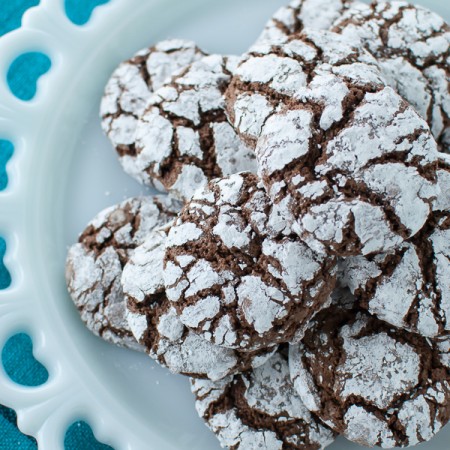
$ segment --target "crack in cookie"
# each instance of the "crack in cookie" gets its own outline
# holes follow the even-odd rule
[[[330,32],[305,29],[303,33],[293,36],[282,46],[263,44],[242,59],[227,93],[227,108],[231,119],[244,141],[254,146],[261,177],[269,195],[274,202],[284,201],[295,219],[293,229],[313,250],[343,257],[360,254],[367,255],[385,251],[416,235],[423,227],[431,212],[431,205],[440,193],[435,182],[438,156],[437,146],[425,121],[391,88],[386,86],[375,60],[360,46],[351,44],[342,36]]]
[[[450,153],[450,72],[449,68],[450,52],[450,27],[440,16],[422,7],[413,5],[403,1],[395,1],[389,2],[382,1],[368,5],[357,2],[333,25],[333,30],[352,41],[360,39],[371,54],[377,59],[383,74],[387,81],[403,98],[409,102],[428,123],[442,151]]]
[[[262,33],[259,37],[255,44],[257,46],[264,43],[278,44],[282,44],[286,42],[290,35],[301,32],[305,28],[311,28],[327,30],[331,28],[332,24],[340,18],[349,7],[356,3],[352,0],[293,0],[286,6],[280,8],[267,23]]]
[[[370,447],[379,446],[386,448],[412,446],[431,439],[450,419],[450,372],[446,363],[448,359],[448,339],[437,343],[417,335],[394,327],[370,315],[355,305],[343,307],[336,302],[328,309],[318,314],[312,322],[301,344],[291,347],[289,358],[291,375],[298,393],[307,407],[331,428],[353,442]]]
[[[218,383],[200,380],[191,380],[192,390],[196,397],[196,410],[217,437],[221,445],[232,450],[255,448],[275,450],[322,450],[334,441],[336,435],[307,410],[295,390],[290,378],[287,358],[284,351],[279,351],[260,368],[227,378]]]
[[[171,223],[163,229],[152,231],[141,246],[137,247],[123,271],[122,280],[123,291],[127,299],[127,310],[126,315],[129,326],[137,342],[144,346],[150,357],[173,372],[197,378],[206,378],[216,381],[229,375],[258,367],[263,364],[276,351],[277,346],[249,353],[245,353],[215,345],[207,341],[184,326],[166,295],[163,280],[163,270],[164,248]]]
[[[134,167],[129,160],[136,155],[135,140],[135,134],[138,121],[144,111],[151,94],[162,86],[164,82],[174,74],[205,55],[193,42],[175,39],[160,42],[154,46],[137,52],[132,58],[121,63],[113,73],[106,86],[100,108],[100,113],[102,128],[118,153],[120,162],[127,173],[140,181],[140,175],[135,173]]]
[[[166,246],[164,277],[167,296],[177,310],[183,323],[216,345],[247,351],[263,348],[278,343],[300,340],[307,322],[328,302],[336,274],[336,258],[317,254],[301,241],[290,229],[291,218],[282,203],[274,206],[266,195],[258,177],[248,172],[212,181],[187,204],[170,231]]]
[[[135,340],[125,318],[125,300],[120,282],[123,268],[136,248],[143,242],[147,234],[156,227],[162,226],[176,217],[181,208],[181,203],[166,196],[132,198],[104,210],[94,218],[80,236],[78,242],[69,249],[66,264],[66,281],[69,292],[86,326],[95,334],[111,343],[136,350],[143,351],[142,347]]]
[[[153,183],[157,188],[166,190],[175,197],[182,200],[189,200],[197,189],[202,187],[210,179],[246,170],[256,171],[256,164],[254,152],[243,144],[227,120],[223,95],[230,81],[237,62],[237,58],[212,55],[203,58],[191,65],[154,93],[139,121],[136,131],[136,155],[133,159],[135,173],[140,173],[141,181],[146,184]]]

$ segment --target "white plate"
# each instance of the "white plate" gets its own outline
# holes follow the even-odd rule
[[[13,277],[11,288],[0,292],[0,348],[13,333],[25,331],[33,338],[35,355],[49,370],[49,381],[39,388],[27,388],[14,384],[0,368],[0,402],[17,410],[20,430],[37,438],[40,450],[62,449],[65,431],[74,420],[83,419],[90,423],[97,438],[119,450],[219,450],[219,444],[196,415],[187,379],[169,374],[145,356],[111,346],[94,337],[83,326],[66,292],[63,272],[67,246],[74,242],[86,223],[101,209],[144,191],[140,186],[124,174],[109,143],[101,133],[98,110],[103,87],[116,65],[139,49],[166,37],[190,38],[210,52],[241,53],[251,44],[270,15],[284,0],[115,0],[97,9],[86,27],[72,26],[63,13],[63,0],[42,0],[40,6],[29,11],[24,18],[23,27],[0,40],[0,71],[4,74],[15,57],[26,51],[42,51],[52,59],[52,70],[40,80],[37,97],[31,102],[22,102],[13,97],[6,86],[4,76],[0,81],[0,137],[12,140],[16,146],[14,156],[8,167],[10,181],[8,189],[0,194],[0,233],[7,238],[8,248],[5,263]],[[422,446],[423,450],[443,450],[449,447],[450,432],[448,428],[430,443]],[[340,438],[329,450],[345,450],[362,448]],[[450,18],[448,7],[440,0],[434,0],[434,9]],[[423,4],[433,7],[431,0]]]

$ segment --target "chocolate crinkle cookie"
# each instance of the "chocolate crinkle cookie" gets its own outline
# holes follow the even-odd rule
[[[167,296],[177,310],[182,323],[216,345],[244,351],[253,351],[279,343],[300,340],[309,320],[326,305],[334,285],[336,273],[336,259],[317,254],[290,232],[290,218],[283,206],[274,207],[266,195],[257,176],[250,173],[240,173],[225,178],[213,180],[203,189],[198,191],[190,202],[186,205],[170,231],[166,244],[164,275]]]
[[[206,55],[193,42],[176,39],[159,42],[154,46],[137,52],[132,58],[121,63],[113,73],[106,86],[100,109],[103,130],[110,140],[118,153],[123,168],[130,175],[139,179],[134,172],[134,167],[129,160],[136,154],[135,143],[135,133],[138,120],[144,111],[151,94],[162,86],[165,81],[174,73]]]
[[[343,257],[360,254],[367,255],[385,251],[416,235],[426,223],[431,211],[431,205],[439,193],[436,181],[438,149],[427,124],[392,88],[386,86],[374,60],[364,49],[353,45],[337,34],[318,30],[306,30],[281,46],[261,45],[259,52],[254,51],[243,59],[227,93],[229,114],[237,129],[248,142],[255,142],[259,173],[270,197],[276,203],[284,201],[295,219],[293,229],[313,250]]]
[[[412,446],[430,439],[450,420],[450,373],[448,365],[448,341],[435,342],[385,323],[357,307],[353,309],[343,308],[337,303],[314,318],[301,344],[291,347],[289,358],[291,375],[296,389],[307,408],[334,430],[354,442],[370,447],[377,446],[388,448]]]
[[[362,98],[366,92],[376,92],[386,86],[375,59],[366,51],[358,41],[350,44],[344,37],[328,31],[306,28],[302,32],[289,37],[285,43],[278,45],[266,41],[254,46],[251,51],[242,56],[226,94],[226,106],[230,120],[243,140],[254,149],[265,123],[274,113],[288,109],[306,108],[316,116],[318,133],[330,130],[343,119]],[[280,155],[280,163],[285,161]]]
[[[440,188],[440,192],[438,196],[433,203],[433,212],[441,212],[450,211],[450,155],[444,154],[440,154],[438,162],[438,168],[436,173],[438,186]]]
[[[196,398],[196,410],[217,437],[221,445],[232,450],[322,450],[334,441],[335,434],[318,420],[304,405],[295,390],[289,374],[289,368],[286,355],[281,350],[262,366],[251,371],[223,379],[219,382],[191,379],[192,390]]]
[[[371,54],[375,56],[388,83],[398,91],[420,114],[428,123],[442,151],[450,153],[450,26],[438,15],[422,7],[413,5],[403,1],[390,2],[380,1],[369,5],[357,2],[338,21],[332,29],[353,41],[360,38]]]
[[[150,233],[143,244],[136,249],[123,270],[122,281],[123,290],[127,300],[127,318],[129,326],[137,342],[144,346],[150,357],[169,369],[173,372],[197,378],[207,378],[215,381],[232,374],[260,366],[276,351],[277,346],[250,353],[244,353],[214,345],[185,327],[180,320],[175,309],[170,303],[165,294],[163,279],[163,269],[164,247],[170,225]]]
[[[340,282],[349,288],[361,306],[382,320],[401,328],[432,338],[450,333],[450,167],[447,155],[443,154],[440,158],[437,174],[438,186],[442,192],[433,205],[433,213],[422,230],[412,239],[392,249],[388,252],[365,257],[361,255],[347,258],[340,263]]]
[[[182,200],[189,200],[197,189],[207,183],[209,179],[232,174],[243,170],[256,171],[255,155],[239,138],[233,128],[228,122],[225,112],[225,101],[223,96],[239,58],[231,56],[210,55],[192,64],[171,79],[152,96],[145,111],[139,121],[136,132],[136,153],[130,160],[134,172],[144,184],[152,184],[159,189],[167,190],[171,195]]]
[[[259,37],[255,45],[264,43],[279,44],[285,43],[292,34],[301,32],[305,28],[311,28],[327,30],[336,21],[355,3],[353,0],[293,0],[286,6],[279,8],[266,25],[262,33]]]
[[[143,350],[133,336],[125,318],[125,301],[120,281],[123,269],[135,248],[142,243],[149,232],[175,218],[181,207],[180,203],[166,196],[132,198],[99,213],[81,234],[77,243],[69,249],[66,264],[66,281],[69,293],[80,313],[82,320],[91,331],[111,343],[137,350]]]
[[[361,256],[351,257],[343,261],[343,284],[349,287],[359,301],[360,305],[379,318],[393,325],[433,338],[450,332],[450,212],[435,213],[421,232],[412,241],[407,242],[385,254],[379,254],[369,258]]]

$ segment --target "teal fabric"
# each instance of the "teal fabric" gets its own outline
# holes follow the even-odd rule
[[[50,69],[51,65],[51,59],[46,55],[39,52],[29,52],[19,56],[13,61],[7,74],[7,81],[10,89],[15,96],[21,100],[28,101],[32,99],[36,93],[38,79]]]
[[[0,406],[0,450],[12,450],[16,449],[25,450],[33,450],[37,449],[36,441],[31,437],[21,434],[18,430],[16,425],[17,419],[15,412],[13,410]]]
[[[99,443],[95,438],[89,425],[84,422],[75,422],[68,430],[64,442],[64,446],[66,450],[114,450],[110,446],[103,444]]]
[[[5,34],[19,27],[20,27],[23,13],[28,9],[39,4],[39,0],[0,0],[0,35]]]
[[[66,14],[71,21],[77,25],[83,25],[88,22],[93,10],[98,6],[106,3],[110,0],[65,0],[65,6]]]
[[[6,169],[6,165],[13,154],[14,148],[12,143],[6,140],[0,140],[0,191],[4,190],[8,183],[8,177]]]
[[[0,290],[5,289],[9,287],[11,283],[11,277],[9,272],[3,263],[3,259],[6,251],[6,242],[1,236],[0,238]]]
[[[15,382],[21,385],[30,387],[42,385],[48,380],[48,372],[45,367],[34,358],[32,354],[32,341],[30,337],[23,333],[12,336],[8,341],[2,350],[2,364],[9,377]]]
[[[11,379],[19,384],[29,386],[37,386],[44,383],[48,378],[48,373],[44,366],[34,359],[32,352],[32,340],[25,334],[21,333],[10,338],[2,351],[2,364]],[[36,80],[43,74],[49,70],[51,63],[48,57],[39,53],[19,55],[8,72],[7,79],[11,91],[19,98],[26,101],[33,98],[36,91]],[[37,446],[35,439],[22,433],[18,430],[16,412],[0,404],[0,450],[36,450]],[[80,421],[73,424],[67,431],[64,442],[64,449],[69,450],[113,450],[109,446],[99,443],[94,437],[91,429],[87,423]],[[39,0],[0,0],[0,36],[20,27],[23,14],[29,8],[39,4]],[[109,0],[65,0],[66,12],[70,20],[78,25],[82,25],[88,21],[92,11],[96,6]],[[9,159],[13,156],[14,148],[10,142],[5,140],[0,135],[0,191],[7,188],[8,180],[6,165]],[[3,263],[3,258],[8,245],[0,235],[0,290],[7,289],[11,283],[11,277]]]

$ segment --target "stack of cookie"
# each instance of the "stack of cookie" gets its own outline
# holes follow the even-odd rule
[[[142,351],[172,372],[190,376],[198,412],[225,448],[245,450],[323,449],[339,434],[364,446],[407,447],[430,439],[450,420],[450,156],[450,28],[437,14],[401,1],[366,4],[350,0],[295,0],[274,15],[255,44],[243,57],[209,55],[191,42],[171,40],[142,51],[120,65],[109,80],[101,106],[102,127],[116,149],[125,171],[142,183],[169,194],[130,199],[98,214],[69,251],[66,269],[67,287],[86,325],[99,336],[115,344]]]

